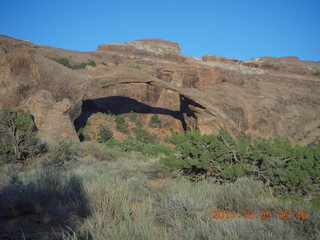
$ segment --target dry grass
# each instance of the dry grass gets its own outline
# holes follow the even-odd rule
[[[164,179],[160,169],[157,159],[146,157],[138,153],[124,153],[117,150],[100,149],[101,145],[86,144],[77,146],[78,163],[68,170],[60,170],[52,175],[47,175],[40,169],[31,169],[19,172],[20,188],[13,188],[9,169],[3,170],[0,183],[0,200],[2,204],[0,210],[1,217],[11,208],[6,202],[15,202],[11,199],[18,199],[22,206],[16,205],[17,209],[24,209],[31,204],[38,207],[32,207],[43,220],[48,212],[56,219],[63,221],[67,227],[55,228],[55,236],[52,232],[47,232],[48,239],[63,239],[67,240],[84,239],[138,239],[164,240],[179,239],[297,239],[320,239],[320,221],[318,212],[312,209],[308,203],[299,204],[288,201],[284,202],[276,199],[261,183],[250,179],[240,179],[236,182],[224,185],[216,185],[208,181],[193,183],[184,178],[170,179]],[[284,220],[274,219],[270,220],[248,219],[241,219],[215,220],[211,219],[213,210],[232,210],[240,212],[244,210],[270,210],[274,212],[281,209],[291,210],[308,210],[310,214],[309,218],[305,220],[298,219]],[[52,219],[47,226],[59,226]],[[78,212],[80,206],[84,209],[88,209],[85,214]],[[49,202],[57,204],[44,204]]]
[[[69,228],[74,228],[80,224],[90,213],[88,201],[81,180],[75,175],[64,173],[59,170],[54,168],[42,169],[38,169],[27,169],[27,171],[14,173],[3,170],[1,178],[0,201],[0,229],[0,239],[18,239],[22,238],[31,239],[41,239],[45,236],[49,239],[62,237],[62,232]]]

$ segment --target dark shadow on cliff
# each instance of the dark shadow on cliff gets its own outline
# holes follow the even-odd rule
[[[79,224],[85,218],[89,216],[90,212],[89,205],[81,182],[79,178],[75,176],[64,176],[61,170],[53,169],[37,170],[32,173],[28,173],[21,181],[16,175],[11,176],[10,181],[7,185],[1,188],[0,193],[0,239],[60,239],[63,231],[69,231]]]
[[[196,115],[195,115],[194,111],[192,111],[189,107],[189,105],[192,105],[199,108],[203,109],[205,108],[196,103],[190,99],[183,96],[180,96],[180,111],[181,113],[185,113],[187,117],[191,117],[197,119]]]
[[[186,124],[184,120],[182,111],[175,111],[168,109],[156,107],[151,106],[140,102],[134,99],[128,97],[116,96],[112,96],[110,97],[100,98],[88,100],[83,101],[82,106],[82,110],[80,115],[74,122],[75,127],[77,131],[81,128],[85,126],[89,117],[93,114],[100,112],[114,115],[118,115],[133,112],[141,114],[157,114],[168,115],[176,119],[180,120],[182,125],[185,130],[186,128]]]

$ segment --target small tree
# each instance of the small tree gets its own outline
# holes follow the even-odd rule
[[[105,142],[113,138],[113,134],[109,127],[107,126],[103,126],[101,125],[99,126],[100,136],[98,140],[100,142]]]
[[[255,178],[261,180],[274,189],[279,194],[295,194],[299,196],[307,196],[316,201],[315,196],[319,195],[320,191],[320,148],[317,146],[295,146],[288,140],[277,138],[257,138],[251,143],[244,139],[237,140],[230,135],[221,130],[218,135],[201,135],[200,132],[190,132],[174,134],[168,139],[169,143],[174,144],[178,155],[164,157],[160,161],[164,169],[170,173],[181,173],[188,176],[192,179],[197,180],[210,177],[221,183],[226,182],[234,181],[240,177],[246,176]]]
[[[21,110],[7,110],[0,112],[0,158],[2,158],[2,161],[21,160],[25,160],[28,158],[40,153],[45,150],[44,145],[40,143],[38,139],[33,132],[32,127],[32,119],[30,114]]]
[[[115,120],[116,122],[116,128],[118,131],[123,133],[126,134],[128,133],[128,125],[125,120],[125,119],[122,115],[118,115],[120,116],[117,116]]]
[[[137,127],[132,129],[136,136],[136,140],[143,142],[147,142],[146,143],[148,142],[148,135],[147,131],[143,128],[139,128]]]

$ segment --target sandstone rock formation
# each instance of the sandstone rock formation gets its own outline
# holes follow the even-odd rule
[[[69,111],[72,105],[72,104],[68,99],[64,99],[60,102],[56,102],[52,95],[49,91],[45,90],[40,90],[33,95],[29,100],[27,104],[27,108],[32,115],[33,115],[35,120],[35,124],[39,130],[39,137],[46,141],[54,140],[58,138],[68,139],[74,141],[79,141],[79,139],[72,122],[70,118]]]
[[[162,59],[174,61],[183,61],[184,57],[180,53],[180,49],[178,44],[176,43],[159,39],[145,39],[143,40],[134,41],[130,42],[126,42],[115,44],[100,45],[98,48],[98,51],[116,52],[118,54],[123,54],[127,56],[133,56],[134,58],[138,58],[143,56],[150,57],[158,59]]]
[[[280,136],[291,140],[299,144],[309,144],[320,138],[320,63],[300,60],[294,57],[279,58],[263,57],[245,61],[207,55],[201,59],[182,56],[178,44],[158,39],[141,40],[116,44],[100,45],[96,52],[78,52],[37,45],[24,41],[0,35],[0,109],[25,106],[33,115],[40,134],[44,139],[59,135],[75,140],[77,137],[73,123],[83,112],[83,106],[86,100],[102,99],[114,96],[120,96],[136,100],[146,109],[158,114],[166,124],[166,127],[178,131],[199,129],[203,133],[214,133],[223,128],[237,137],[242,136],[250,139],[259,136]],[[75,65],[95,60],[96,67],[87,67],[83,69],[69,69],[54,60],[64,58]],[[131,109],[126,106],[119,105],[119,109]]]

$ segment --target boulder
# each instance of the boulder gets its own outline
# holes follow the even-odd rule
[[[64,99],[60,102],[56,102],[54,98],[50,92],[46,90],[40,90],[31,97],[27,103],[27,108],[32,115],[33,115],[35,124],[39,132],[39,137],[43,140],[48,142],[53,141],[57,139],[68,139],[74,141],[79,141],[78,137],[73,124],[68,113],[72,105],[68,99]]]

